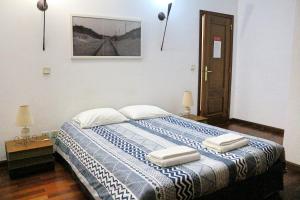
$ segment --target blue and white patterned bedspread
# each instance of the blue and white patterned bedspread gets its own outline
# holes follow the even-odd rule
[[[189,120],[174,115],[166,117],[145,120],[131,121],[124,123],[96,127],[89,129],[80,129],[77,124],[70,122],[64,123],[56,140],[57,151],[66,159],[82,182],[96,199],[141,199],[145,200],[160,199],[166,200],[183,199],[194,199],[213,192],[241,180],[263,173],[277,161],[283,153],[283,147],[277,143],[249,136],[250,142],[248,146],[226,153],[218,153],[202,146],[201,142],[208,137],[216,136],[230,132],[226,130]],[[197,149],[201,155],[201,160],[173,167],[163,168],[152,163],[146,159],[147,153],[175,145],[185,145]]]

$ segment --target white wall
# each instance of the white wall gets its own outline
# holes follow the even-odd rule
[[[236,14],[237,8],[237,0],[207,0],[176,0],[172,11],[165,43],[165,51],[160,52],[160,45],[165,24],[158,21],[157,16],[158,12],[167,8],[167,4],[162,5],[163,0],[48,0],[49,8],[47,12],[47,21],[46,52],[42,52],[42,14],[36,7],[37,0],[0,0],[0,7],[0,112],[0,160],[5,159],[4,141],[13,138],[19,134],[19,130],[14,123],[18,106],[24,104],[31,105],[35,123],[32,129],[33,134],[41,131],[58,129],[61,124],[80,111],[95,107],[109,106],[117,108],[129,104],[156,104],[172,112],[177,113],[181,111],[181,99],[184,90],[192,90],[196,103],[198,70],[192,72],[189,67],[193,64],[198,65],[199,10],[202,9],[231,14]],[[140,60],[70,60],[70,13],[106,16],[140,17],[143,21],[144,53],[144,58]],[[52,72],[51,77],[42,77],[42,66],[51,66]]]
[[[238,27],[236,63],[234,74],[232,105],[232,117],[285,129],[284,144],[286,151],[286,160],[300,165],[300,92],[300,39],[300,1],[294,0],[241,0],[238,4]]]
[[[232,117],[275,127],[282,128],[286,128],[286,115],[288,100],[288,92],[290,72],[292,66],[292,62],[294,19],[294,6],[295,0],[241,0],[238,4],[238,21],[237,52],[236,67],[233,73],[234,78],[232,91]]]
[[[300,51],[300,39],[299,41],[300,35],[300,1],[297,1],[296,11],[297,13],[296,17],[294,41],[294,62],[291,75],[290,84],[288,103],[287,126],[284,139],[284,144],[286,151],[286,159],[291,162],[300,165],[300,107]]]

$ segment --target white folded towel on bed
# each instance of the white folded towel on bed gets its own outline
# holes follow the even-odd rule
[[[217,145],[210,142],[207,142],[206,140],[202,142],[203,145],[208,148],[218,152],[220,153],[224,153],[232,150],[240,148],[244,146],[248,145],[249,141],[247,138],[243,138],[245,139],[242,139],[236,142],[226,145]]]
[[[196,153],[197,153],[197,150],[186,146],[171,146],[173,147],[168,147],[168,148],[155,151],[151,152],[148,156],[152,157],[156,159],[167,159],[172,158],[189,154]]]
[[[195,161],[200,159],[200,155],[197,151],[196,153],[193,153],[179,156],[175,157],[173,157],[166,159],[158,159],[149,155],[147,157],[148,160],[157,165],[163,167],[168,167],[183,164],[190,162]]]
[[[213,144],[213,145],[224,146],[236,143],[237,142],[241,141],[246,138],[245,137],[237,134],[232,133],[228,133],[228,134],[221,135],[216,137],[212,137],[205,140],[207,144],[208,143]]]

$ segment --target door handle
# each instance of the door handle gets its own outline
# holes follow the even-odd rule
[[[207,82],[208,77],[208,73],[212,73],[214,71],[208,71],[208,67],[206,65],[205,68],[205,73],[204,71],[205,75],[205,82]]]

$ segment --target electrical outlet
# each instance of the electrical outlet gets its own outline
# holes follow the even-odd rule
[[[48,136],[50,139],[55,140],[56,137],[59,132],[59,130],[53,130],[49,131],[43,131],[40,133],[44,136]]]
[[[55,130],[51,132],[51,138],[55,139],[59,133],[59,130]]]

